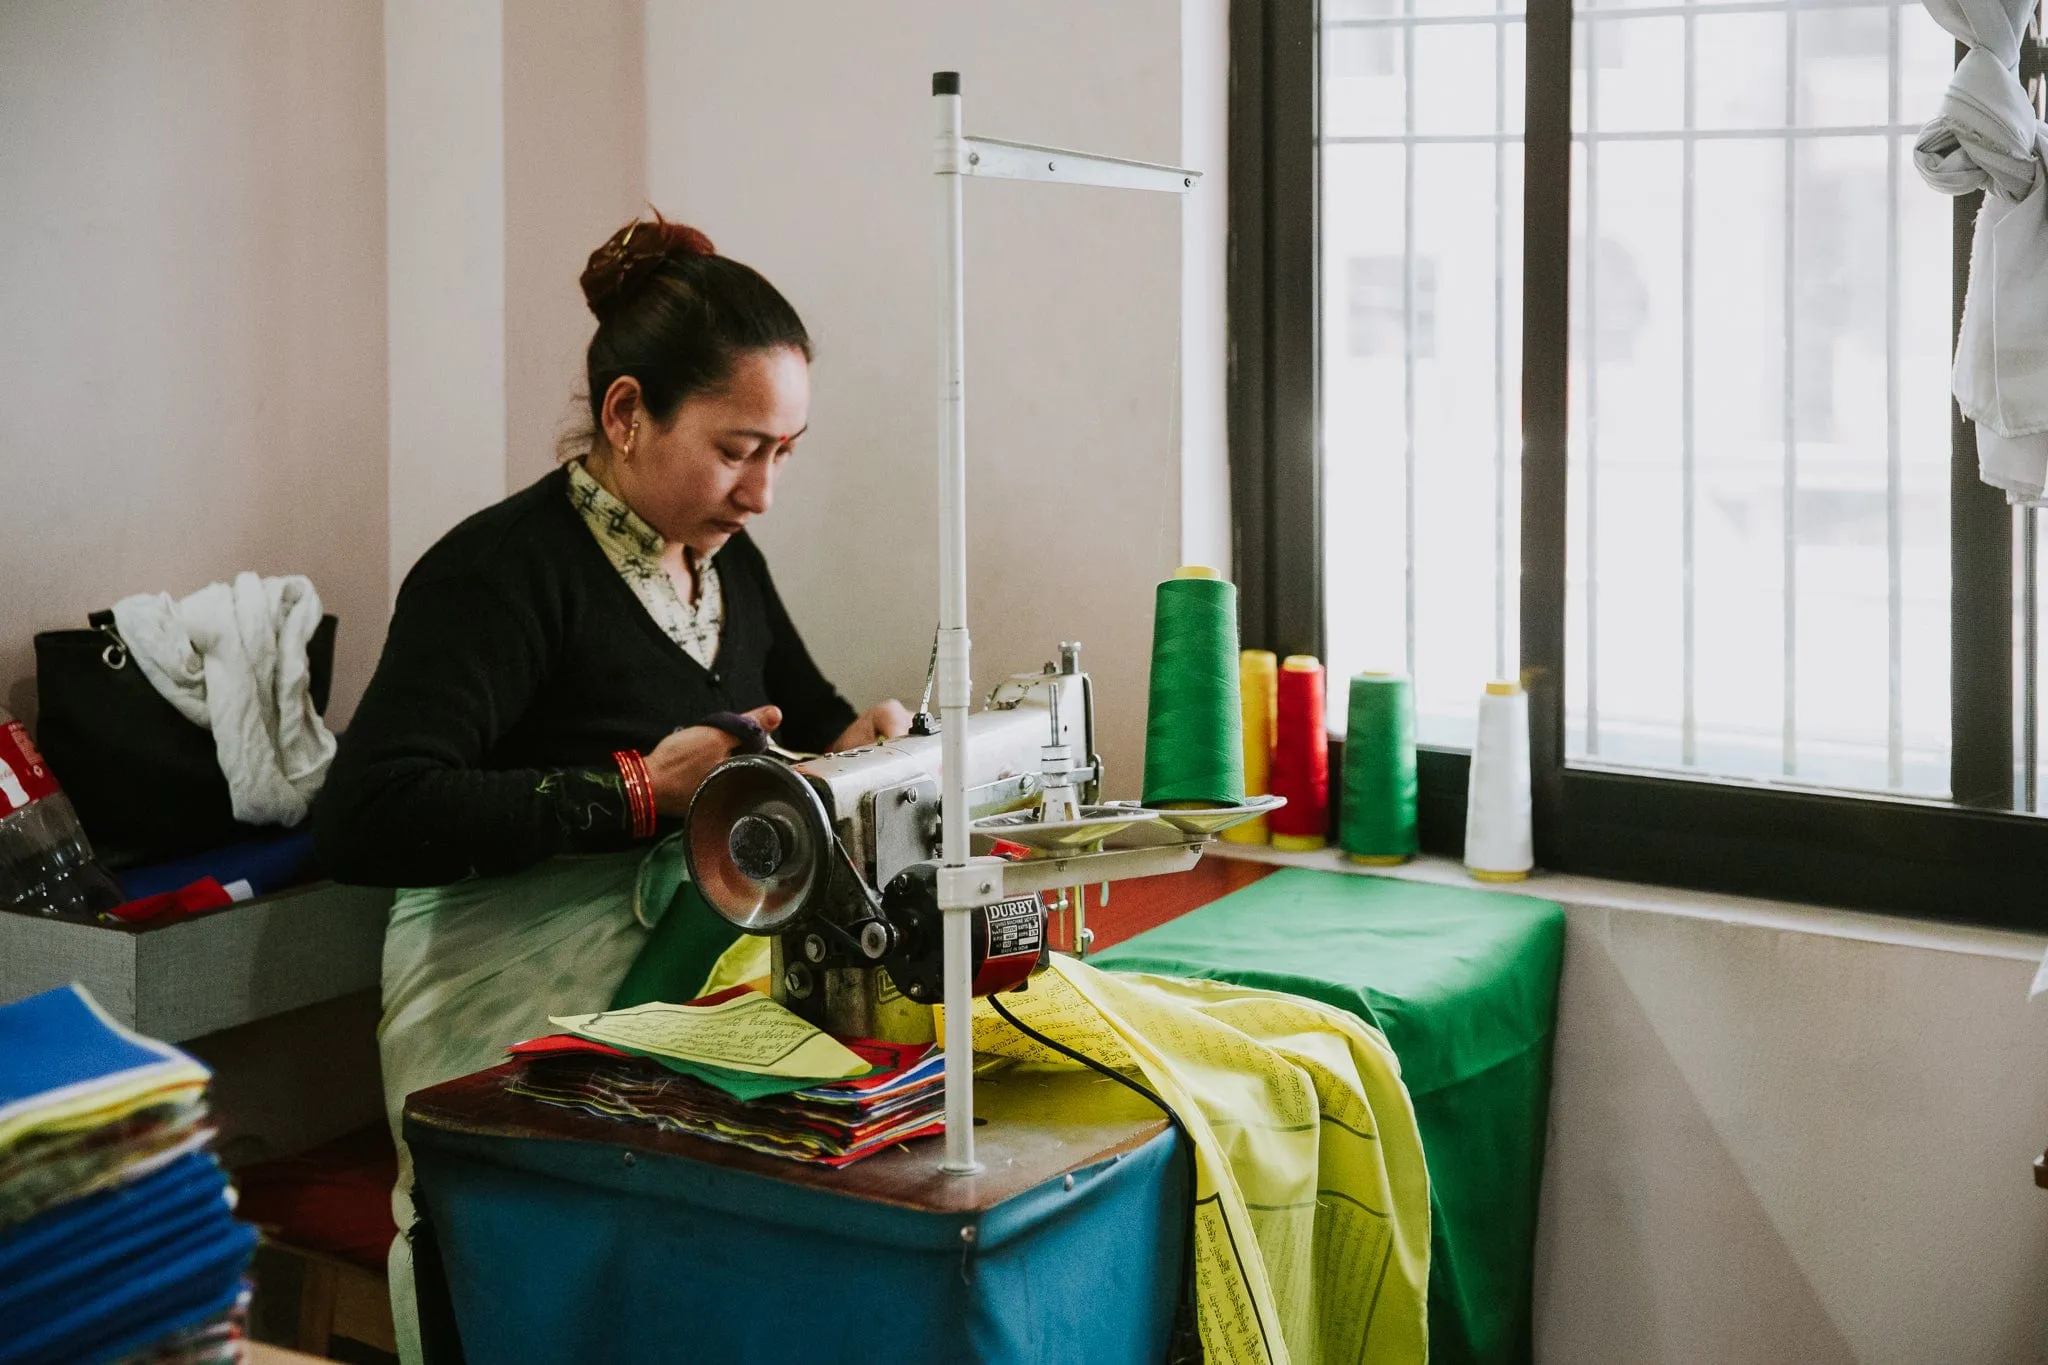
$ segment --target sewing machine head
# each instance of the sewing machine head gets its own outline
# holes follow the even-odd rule
[[[692,878],[712,908],[743,932],[772,937],[772,990],[776,999],[831,1034],[926,1042],[933,1037],[931,1006],[942,1000],[941,931],[933,861],[939,853],[941,741],[928,732],[792,763],[767,754],[731,758],[709,774],[690,806],[685,844]],[[1060,662],[1039,674],[1013,676],[991,693],[990,708],[969,717],[967,786],[972,818],[1096,798],[1102,770],[1094,751],[1093,692],[1079,666],[1078,645],[1062,645]],[[983,906],[971,916],[975,994],[1010,988],[1027,976],[1044,949],[1046,911],[1036,894]]]

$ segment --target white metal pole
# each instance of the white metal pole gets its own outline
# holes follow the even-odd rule
[[[970,642],[966,619],[963,171],[966,154],[958,73],[939,72],[932,77],[938,127],[935,153],[941,270],[938,423],[940,561],[937,684],[941,733],[942,867],[961,868],[971,852],[966,792],[968,711],[970,703]],[[952,1174],[972,1174],[982,1169],[974,1154],[969,906],[952,904],[953,896],[942,894],[946,1153],[941,1169]],[[942,890],[953,883],[941,873]]]
[[[971,694],[966,575],[963,178],[970,174],[1185,193],[1199,177],[1195,171],[1028,144],[966,137],[958,73],[936,72],[931,81],[937,116],[935,155],[940,253],[938,442],[940,539],[939,622],[936,675],[941,731],[941,861],[937,883],[943,926],[946,1153],[940,1169],[952,1174],[972,1174],[982,1169],[974,1157],[970,912],[1000,896],[1004,873],[972,864],[966,785],[968,716]],[[1077,900],[1075,913],[1077,938],[1083,913]]]

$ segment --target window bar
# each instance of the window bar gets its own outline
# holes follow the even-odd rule
[[[1576,143],[1711,141],[1751,141],[1767,139],[1795,142],[1844,138],[1861,139],[1891,135],[1917,135],[1922,129],[1909,125],[1867,124],[1788,129],[1780,128],[1740,128],[1574,131]],[[1500,142],[1521,142],[1520,134],[1475,132],[1434,134],[1330,134],[1320,139],[1320,145],[1488,145]]]
[[[2022,569],[2020,600],[2022,646],[2021,669],[2021,809],[2030,813],[2038,811],[2039,666],[2038,613],[2038,518],[2034,506],[2020,508]],[[2038,117],[2043,110],[2043,83],[2038,74],[2027,82],[2028,99]],[[2038,43],[2042,34],[2040,12],[2038,4],[2028,19],[2026,38],[2031,43]]]
[[[1887,420],[1886,479],[1887,617],[1887,785],[1895,789],[1904,787],[1903,682],[1903,509],[1900,387],[1904,378],[1901,335],[1901,227],[1900,214],[1902,139],[1895,135],[1886,139],[1886,182],[1887,186],[1885,344]],[[1887,13],[1887,124],[1900,122],[1902,95],[1901,10],[1895,3]]]
[[[1695,355],[1696,141],[1689,136],[1683,141],[1681,177],[1681,317],[1682,637],[1681,764],[1688,767],[1697,765],[1696,650],[1696,511],[1697,489],[1695,385]],[[1683,21],[1682,127],[1690,133],[1696,123],[1696,80],[1697,60],[1694,19],[1688,12]]]
[[[1494,94],[1495,116],[1494,174],[1495,279],[1494,296],[1494,394],[1493,425],[1495,444],[1494,476],[1495,492],[1494,525],[1495,582],[1494,587],[1494,679],[1509,678],[1510,656],[1508,605],[1508,478],[1506,424],[1508,420],[1505,329],[1506,193],[1506,22],[1497,22],[1494,29]],[[1506,14],[1506,0],[1496,0],[1497,17]]]
[[[1632,23],[1639,18],[1680,18],[1689,14],[1785,14],[1787,0],[1707,0],[1702,4],[1628,4],[1581,10],[1572,16],[1576,23]],[[1418,29],[1439,29],[1448,25],[1464,27],[1523,23],[1521,12],[1426,14],[1362,14],[1322,20],[1324,29],[1390,29],[1412,25]],[[1796,0],[1802,10],[1883,10],[1893,5],[1895,0]]]
[[[1682,3],[1636,6],[1619,6],[1582,10],[1575,15],[1575,22],[1629,21],[1703,14],[1783,14],[1788,0],[1710,0],[1706,3]],[[1323,20],[1325,29],[1375,29],[1410,25],[1422,27],[1494,25],[1520,23],[1524,15],[1515,13],[1456,13],[1409,16],[1402,14],[1361,15]],[[1799,0],[1800,8],[1807,10],[1885,9],[1891,6],[1895,0]]]
[[[2013,810],[2017,788],[2015,643],[2016,527],[2004,497],[1979,479],[1975,429],[1950,397],[1951,453],[1949,476],[1949,560],[1951,592],[1950,665],[1950,798],[1959,806],[1998,810]],[[1951,345],[1959,332],[1968,283],[1972,231],[1982,200],[1982,190],[1955,197],[1951,209]],[[1968,50],[1958,43],[1957,60]]]
[[[1404,363],[1403,376],[1405,492],[1404,521],[1405,566],[1404,615],[1406,670],[1411,680],[1416,677],[1417,659],[1417,406],[1416,383],[1416,148],[1411,141],[1403,141],[1403,273]],[[1415,30],[1411,23],[1403,28],[1404,139],[1413,139],[1416,129]],[[1406,0],[1403,12],[1412,18],[1415,0]]]
[[[1266,67],[1268,63],[1267,12],[1239,5],[1231,9],[1226,181],[1227,213],[1227,436],[1234,543],[1232,565],[1239,586],[1242,641],[1253,648],[1276,646],[1276,580],[1293,576],[1271,527],[1284,460],[1280,457],[1267,378],[1280,298],[1268,222],[1279,200],[1272,173],[1277,159],[1269,154],[1273,117]]]
[[[1562,867],[1570,861],[1565,836],[1566,709],[1569,528],[1569,420],[1573,137],[1573,8],[1571,0],[1529,0],[1526,31],[1527,70],[1564,73],[1566,79],[1525,81],[1522,150],[1523,246],[1520,368],[1521,432],[1518,610],[1518,653],[1530,700],[1531,796],[1537,858],[1546,867]]]
[[[1588,757],[1599,754],[1599,668],[1598,563],[1599,491],[1598,468],[1599,381],[1598,322],[1599,236],[1598,143],[1590,138],[1585,143],[1586,229],[1584,243],[1584,369],[1586,394],[1585,445],[1586,550],[1585,555],[1585,746]],[[1598,98],[1600,85],[1597,50],[1598,26],[1590,25],[1585,29],[1586,131],[1590,134],[1598,129]]]
[[[1797,560],[1796,537],[1797,453],[1796,366],[1796,141],[1783,139],[1783,223],[1782,328],[1784,333],[1782,523],[1781,545],[1783,605],[1782,676],[1783,680],[1782,767],[1785,776],[1797,775]],[[1788,130],[1796,127],[1798,110],[1797,9],[1786,9],[1786,58],[1785,125]]]
[[[2040,525],[2032,508],[2019,508],[2019,809],[2037,811],[2040,806],[2040,618],[2038,614],[2038,584],[2040,580]]]

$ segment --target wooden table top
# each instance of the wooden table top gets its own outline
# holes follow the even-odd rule
[[[614,1120],[508,1093],[503,1083],[516,1064],[510,1063],[413,1094],[405,1105],[409,1141],[431,1146],[435,1133],[602,1144],[632,1152],[660,1154],[889,1205],[940,1214],[979,1213],[1068,1172],[1137,1149],[1170,1126],[1157,1108],[1122,1086],[1092,1073],[1009,1073],[976,1079],[976,1156],[986,1169],[979,1175],[958,1178],[938,1171],[944,1140],[937,1136],[899,1145],[838,1170],[775,1157],[634,1122]]]

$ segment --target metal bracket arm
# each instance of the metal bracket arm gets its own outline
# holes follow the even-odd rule
[[[1199,171],[1033,144],[972,136],[960,139],[966,150],[964,166],[955,157],[952,169],[970,176],[1075,184],[1176,193],[1187,193],[1201,177]]]
[[[1072,886],[1182,872],[1194,867],[1203,854],[1204,842],[1199,842],[1087,853],[1060,858],[1031,858],[1003,864],[998,889],[1004,899]]]

